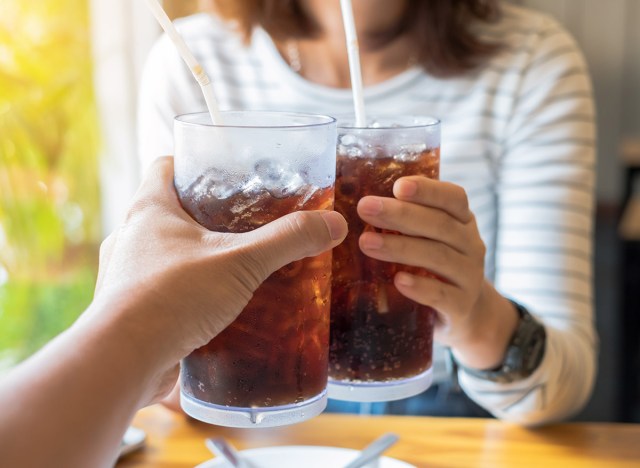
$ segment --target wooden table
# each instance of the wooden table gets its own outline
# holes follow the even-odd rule
[[[146,448],[121,460],[117,467],[192,467],[212,457],[204,445],[204,438],[211,436],[224,436],[240,449],[280,445],[324,445],[358,449],[385,432],[393,431],[400,436],[399,442],[388,451],[388,455],[421,467],[559,467],[566,468],[589,467],[640,467],[640,425],[597,423],[575,423],[563,424],[532,430],[491,419],[441,418],[401,416],[368,416],[325,414],[304,423],[287,427],[267,429],[234,429],[211,426],[185,418],[156,405],[142,410],[135,418],[134,425],[144,429],[148,435]]]

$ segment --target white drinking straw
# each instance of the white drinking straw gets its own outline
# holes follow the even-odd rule
[[[354,103],[356,127],[366,128],[366,120],[364,104],[362,78],[359,54],[359,48],[355,25],[351,0],[341,0],[341,8],[346,38],[349,63],[351,83]]]
[[[162,7],[157,0],[147,0],[147,4],[162,28],[169,37],[177,49],[180,55],[187,65],[195,78],[201,87],[210,116],[214,125],[218,125],[222,123],[221,117],[217,100],[213,92],[212,83],[201,66],[191,52]]]

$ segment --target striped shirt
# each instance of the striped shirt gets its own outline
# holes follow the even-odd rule
[[[595,380],[597,340],[593,322],[592,251],[595,144],[594,111],[591,85],[583,57],[569,34],[551,17],[505,3],[501,21],[478,27],[483,38],[500,40],[506,46],[480,69],[452,78],[436,78],[416,66],[388,80],[364,89],[368,113],[437,115],[442,121],[441,179],[464,186],[486,247],[485,274],[500,293],[523,304],[544,324],[547,331],[546,353],[539,368],[525,380],[502,385],[459,372],[458,379],[466,394],[497,417],[530,426],[570,417],[586,403]],[[351,91],[311,83],[292,71],[264,30],[256,29],[248,46],[222,21],[203,13],[176,22],[180,31],[211,79],[222,109],[291,110],[335,115],[352,112]],[[165,36],[152,49],[143,77],[139,108],[139,143],[143,167],[159,155],[172,154],[172,122],[175,115],[206,110],[199,87]],[[436,349],[435,379],[449,378],[444,370],[444,352]]]

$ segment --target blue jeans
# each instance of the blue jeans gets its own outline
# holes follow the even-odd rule
[[[329,400],[326,412],[364,414],[420,415],[435,416],[466,417],[492,417],[492,415],[468,398],[460,388],[449,383],[440,383],[433,385],[423,393],[406,399],[388,402],[360,403],[335,400]]]

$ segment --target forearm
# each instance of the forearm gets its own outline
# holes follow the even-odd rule
[[[509,383],[499,383],[471,375],[462,368],[458,374],[460,385],[471,398],[497,417],[524,425],[539,425],[566,419],[581,409],[591,393],[596,373],[596,353],[597,345],[591,325],[588,321],[567,324],[560,321],[554,327],[554,321],[544,323],[546,334],[545,353],[537,369],[529,377]],[[512,304],[495,290],[494,300],[487,302],[493,304],[493,312],[487,310],[477,315],[482,319],[474,336],[470,336],[459,348],[451,348],[457,361],[467,367],[478,369],[492,369],[503,360],[507,345],[514,332],[513,323],[517,324],[517,314]]]
[[[498,418],[528,426],[534,426],[564,420],[579,411],[585,404],[591,393],[596,374],[596,344],[589,330],[562,329],[547,326],[547,341],[545,355],[539,367],[529,378],[507,384],[501,384],[470,376],[461,369],[458,374],[459,381],[466,394]]]
[[[149,399],[148,389],[158,371],[144,353],[138,352],[137,345],[129,336],[125,328],[113,322],[93,320],[89,323],[81,320],[6,377],[0,385],[0,404],[4,413],[0,421],[0,466],[63,466],[68,467],[107,466],[113,463],[122,436],[136,410]]]

